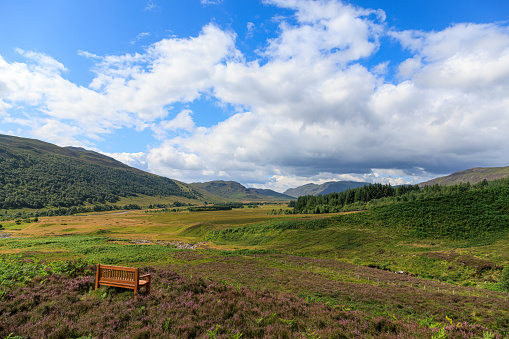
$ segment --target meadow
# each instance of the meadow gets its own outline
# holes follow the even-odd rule
[[[3,232],[11,236],[0,239],[0,338],[127,338],[169,337],[182,338],[501,338],[509,335],[509,294],[500,288],[502,269],[509,264],[508,235],[500,234],[494,239],[454,239],[420,238],[377,225],[369,211],[312,215],[275,215],[270,212],[282,206],[268,205],[259,207],[205,212],[143,210],[55,217],[40,217],[37,222],[2,221]],[[95,263],[140,267],[153,275],[152,295],[132,298],[132,292],[103,287],[96,291],[93,287]]]

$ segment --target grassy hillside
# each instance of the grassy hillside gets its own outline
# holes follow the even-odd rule
[[[501,264],[509,263],[509,254],[505,249],[508,243],[509,233],[509,180],[505,179],[485,185],[429,188],[427,192],[412,192],[397,198],[374,200],[367,204],[367,210],[358,212],[308,220],[302,217],[295,219],[289,218],[240,227],[211,231],[206,238],[218,244],[277,250],[281,248],[304,255],[344,258],[353,262],[397,271],[402,270],[423,277],[434,278],[468,285],[473,280],[498,281],[501,273]],[[436,259],[451,268],[448,272],[431,264]],[[467,257],[479,251],[485,253],[484,260]]]
[[[36,140],[7,136],[0,136],[0,209],[6,209],[60,207],[80,206],[86,203],[93,204],[116,203],[122,198],[141,195],[152,196],[178,197],[188,199],[197,199],[201,197],[200,193],[184,184],[170,179],[157,176],[132,168],[104,155],[78,148],[63,148]]]
[[[189,185],[193,188],[203,190],[217,196],[225,198],[234,201],[286,201],[294,199],[290,196],[267,189],[263,189],[247,188],[239,183],[232,181],[222,181],[213,181],[202,183],[193,183]]]
[[[48,154],[84,160],[86,162],[102,166],[127,169],[140,172],[143,172],[128,166],[114,159],[98,153],[96,152],[77,147],[61,147],[38,140],[5,135],[0,135],[0,159],[4,159],[15,158],[20,155],[19,153],[36,157]]]
[[[447,176],[438,178],[419,184],[420,187],[428,186],[432,186],[436,184],[441,185],[455,185],[463,183],[467,183],[474,184],[480,182],[484,180],[490,181],[509,177],[509,167],[492,167],[488,168],[474,168],[453,173]]]
[[[349,189],[360,187],[364,186],[369,184],[366,182],[340,181],[335,182],[327,182],[319,185],[310,183],[296,188],[287,189],[284,194],[297,198],[301,196],[310,195],[324,195],[336,192],[337,193],[345,191]]]

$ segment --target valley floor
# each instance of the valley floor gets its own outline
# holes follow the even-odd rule
[[[338,222],[328,216],[275,216],[268,213],[273,207],[262,208],[229,211],[164,213],[153,211],[140,211],[117,214],[40,218],[38,222],[3,223],[4,229],[12,237],[0,239],[0,336],[75,338],[127,337],[228,338],[501,338],[509,334],[509,293],[494,290],[506,260],[506,239],[479,246],[458,247],[459,243],[399,238],[391,234]],[[93,291],[94,263],[135,266],[153,274],[153,294],[132,299],[132,292],[109,288]],[[16,281],[18,271],[34,273],[30,281]]]

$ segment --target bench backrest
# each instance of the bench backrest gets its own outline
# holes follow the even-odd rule
[[[97,267],[97,280],[103,282],[121,283],[126,284],[131,284],[135,287],[139,280],[139,268],[134,268],[117,266],[103,265],[98,264]]]

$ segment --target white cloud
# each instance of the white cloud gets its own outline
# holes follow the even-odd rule
[[[248,22],[246,26],[247,28],[247,32],[246,37],[252,37],[254,34],[255,28],[256,30],[256,25],[252,22]]]
[[[282,60],[287,60],[293,58],[303,59],[310,63],[325,52],[333,62],[344,64],[372,55],[378,48],[378,38],[384,28],[376,21],[371,20],[367,17],[378,12],[358,8],[336,1],[286,0],[266,0],[265,3],[296,10],[297,25],[292,25],[283,20],[280,26],[281,34],[276,38],[271,40],[265,54],[270,57]],[[384,15],[377,15],[378,19],[384,20]]]
[[[160,8],[154,1],[150,0],[146,3],[145,10],[149,11],[153,11],[160,10]]]
[[[217,5],[222,3],[224,1],[222,0],[200,0],[201,4],[206,5]]]
[[[141,40],[142,39],[146,37],[150,36],[150,33],[146,32],[141,32],[143,33],[139,33],[134,40],[131,41],[130,44],[134,44]],[[85,56],[87,56],[90,54],[85,54]]]
[[[88,138],[97,138],[93,135],[87,134],[87,132],[77,126],[70,125],[54,119],[47,119],[45,120],[40,120],[32,131],[32,136],[38,139],[49,140],[60,145],[64,146],[71,145],[84,147],[88,145],[79,139]],[[34,123],[33,118],[30,121],[33,127]]]
[[[384,75],[388,73],[389,71],[389,66],[390,62],[388,61],[386,61],[378,64],[371,69],[371,72],[376,75]]]
[[[183,152],[177,149],[170,143],[165,143],[160,147],[152,150],[147,154],[148,169],[153,172],[179,179],[182,177],[182,172],[189,171],[201,171],[207,167],[200,158],[195,154]]]
[[[421,57],[417,56],[408,59],[402,62],[398,67],[398,74],[399,78],[404,80],[412,78],[415,74],[421,70],[423,66]]]
[[[35,62],[33,69],[51,76],[54,73],[58,74],[63,71],[68,71],[63,64],[57,61],[51,57],[45,54],[31,51],[24,51],[18,48],[17,52],[22,55],[26,58]]]
[[[130,166],[138,168],[144,170],[148,170],[147,154],[143,152],[129,153],[124,152],[122,153],[102,153],[113,158],[121,162]]]
[[[187,109],[182,111],[172,120],[164,120],[156,124],[152,125],[152,129],[154,132],[158,139],[164,139],[168,137],[169,132],[183,131],[184,132],[193,132],[196,128],[195,124],[191,116],[193,111]]]

